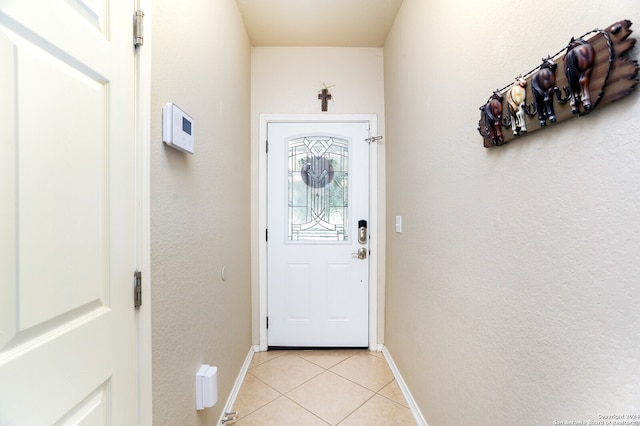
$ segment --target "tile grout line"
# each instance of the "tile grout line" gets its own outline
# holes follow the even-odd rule
[[[304,358],[298,354],[295,355],[303,360],[311,363],[323,369],[322,372],[289,391],[282,395],[326,424],[332,426],[337,426],[349,417],[363,405],[376,395],[377,393],[355,382],[346,378],[335,372],[331,371],[331,369],[344,362],[356,355],[355,353],[348,356],[344,359],[334,364],[328,368],[315,363],[314,362]],[[325,373],[329,373],[346,380],[360,387],[373,393],[373,395],[349,412],[346,416],[341,419],[334,425],[333,425],[327,421],[289,397],[288,394],[298,388]]]
[[[310,359],[304,357],[305,351],[291,351],[290,355],[308,363],[320,369],[319,372],[286,392],[282,392],[275,388],[267,382],[254,374],[250,370],[260,366],[264,366],[269,363],[284,356],[289,355],[286,350],[285,351],[250,367],[246,374],[251,374],[252,378],[266,386],[275,392],[278,396],[265,404],[255,408],[250,412],[246,412],[238,418],[238,422],[263,409],[283,397],[317,419],[326,425],[333,426],[333,424],[318,415],[292,399],[289,395],[293,391],[310,382],[327,372],[333,375],[349,382],[371,393],[371,396],[350,411],[342,418],[335,423],[335,426],[342,424],[364,406],[377,396],[381,397],[385,400],[402,409],[410,410],[410,407],[380,393],[384,389],[396,380],[388,361],[384,356],[380,357],[370,353],[366,353],[366,356],[371,356],[384,362],[392,373],[392,379],[385,383],[376,391],[336,372],[331,370],[341,364],[361,354],[360,352],[347,353],[345,358],[327,367],[318,363],[313,361],[313,357],[309,357]],[[286,374],[286,369],[282,373]],[[276,371],[281,372],[278,368]]]
[[[381,392],[376,392],[376,395],[378,395],[404,408],[409,409],[408,404],[407,405],[400,403],[397,401],[385,395],[381,394],[379,393]],[[382,388],[381,387],[381,391],[383,389],[395,380],[395,377],[394,379]],[[403,398],[404,400],[404,395]],[[406,403],[406,398],[405,401]]]
[[[393,377],[393,373],[389,367],[389,370],[392,374],[392,379],[388,382],[383,385],[378,391],[376,391],[367,387],[360,383],[356,382],[353,380],[349,378],[344,376],[339,373],[332,370],[334,368],[338,365],[342,363],[343,362],[341,362],[328,369],[328,371],[329,371],[336,375],[357,385],[372,392],[377,393],[385,387],[389,385],[391,382],[395,380],[395,377]],[[388,368],[388,363],[386,363],[386,360],[382,359],[385,363]],[[379,357],[375,357],[375,358],[380,359]],[[374,355],[370,355],[368,356],[372,356]]]
[[[361,384],[356,382],[353,380],[343,376],[336,372],[329,370],[326,371],[328,372],[335,375],[340,378],[345,380],[355,385],[375,394],[377,392]]]
[[[330,426],[333,426],[315,413],[311,411],[294,400],[290,399],[288,395],[284,394],[280,395],[287,399],[310,414],[322,421],[324,423]]]
[[[305,359],[297,354],[294,354],[294,356],[323,370],[321,372],[296,386],[285,393],[282,392],[275,388],[265,381],[249,372],[246,374],[251,374],[256,379],[275,391],[279,396],[260,407],[247,414],[247,416],[273,403],[281,398],[285,398],[329,426],[333,426],[314,413],[290,398],[287,394],[300,387],[324,373],[328,371],[328,369],[309,360]],[[281,354],[253,367],[263,365],[284,355],[285,354]],[[241,418],[237,419],[241,421]]]
[[[238,414],[239,414],[238,420],[239,420],[250,415],[251,414],[256,412],[270,404],[284,395],[281,392],[274,388],[270,385],[262,380],[258,377],[254,375],[247,371],[247,375],[251,375],[254,379],[260,382],[271,389],[276,392],[279,396],[270,401],[269,401],[263,405],[260,406],[251,411],[244,414],[239,412]],[[246,379],[246,374],[245,376],[245,380],[243,380],[243,385],[244,387],[244,382]]]
[[[308,409],[289,397],[288,394],[296,389],[300,387],[319,376],[325,373],[327,370],[326,368],[306,359],[302,357],[296,353],[295,356],[302,360],[310,363],[322,369],[323,371],[302,383],[285,393],[281,395],[286,398],[290,401],[303,409],[327,425],[332,426],[332,425]]]
[[[377,396],[379,396],[397,405],[401,408],[404,409],[408,410],[410,409],[406,406],[401,404],[377,392],[373,392],[375,393],[369,398],[357,407],[354,409],[346,416],[338,422],[335,426],[338,426],[344,422],[356,412],[370,401]]]
[[[370,397],[363,402],[363,403],[356,407],[350,412],[342,419],[334,426],[338,426],[345,421],[357,411],[373,398],[378,394],[374,393]]]

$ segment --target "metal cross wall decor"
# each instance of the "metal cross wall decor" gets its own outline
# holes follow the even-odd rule
[[[321,93],[318,94],[318,99],[322,100],[321,101],[321,111],[325,112],[328,111],[328,100],[332,99],[332,96],[329,92],[327,88],[323,88],[321,92]]]

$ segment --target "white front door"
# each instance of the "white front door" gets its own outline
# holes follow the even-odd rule
[[[0,0],[0,315],[0,425],[129,425],[137,423],[136,325],[132,283],[135,266],[135,190],[134,89],[133,2],[100,0],[38,1]]]
[[[369,301],[369,144],[365,139],[370,137],[369,122],[269,122],[267,126],[268,149],[267,242],[267,277],[268,345],[290,347],[368,347]]]

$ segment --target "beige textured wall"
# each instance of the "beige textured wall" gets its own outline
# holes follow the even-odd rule
[[[584,117],[557,124],[500,148],[484,149],[477,128],[480,107],[494,89],[507,85],[516,73],[529,71],[540,63],[542,57],[559,51],[571,38],[627,17],[635,22],[636,36],[640,35],[640,3],[635,0],[588,1],[526,1],[405,0],[385,47],[385,77],[387,176],[387,310],[386,343],[430,426],[465,425],[552,425],[555,420],[594,421],[601,415],[640,413],[640,308],[640,119],[640,91]],[[404,233],[394,233],[393,217],[403,215]]]
[[[260,159],[259,126],[260,114],[321,114],[320,101],[316,98],[325,83],[333,97],[328,103],[328,114],[376,114],[378,122],[378,135],[384,135],[385,122],[384,116],[383,57],[382,48],[282,47],[253,47],[251,58],[251,76],[252,96],[251,109],[252,163],[252,222],[253,235],[264,235],[264,231],[259,229],[258,223],[259,187],[258,166]],[[385,218],[384,165],[385,151],[384,142],[378,145],[378,197],[379,211],[378,246],[380,262],[378,269],[378,296],[379,300],[378,325],[379,343],[383,343],[384,331],[384,224]],[[253,240],[252,250],[253,266],[252,270],[253,344],[259,344],[259,295],[258,242],[257,238]]]
[[[153,420],[156,425],[215,424],[251,345],[249,230],[250,213],[250,45],[235,2],[230,0],[176,2],[172,0],[153,1],[151,163],[151,225],[153,393]],[[195,155],[184,154],[167,147],[161,142],[161,109],[166,102],[174,102],[195,118]],[[195,374],[202,362],[218,366],[219,398],[215,407],[195,412]],[[221,269],[226,266],[227,280],[222,282]]]

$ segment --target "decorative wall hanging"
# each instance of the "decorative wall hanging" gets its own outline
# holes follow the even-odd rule
[[[333,87],[333,85],[328,87],[327,86],[323,84],[323,88],[322,90],[318,92],[318,99],[321,100],[321,111],[324,112],[328,111],[328,100],[332,100],[332,96],[331,94],[328,90],[328,88]]]
[[[514,82],[503,88],[495,90],[486,103],[480,107],[481,115],[478,125],[478,131],[484,139],[484,147],[493,147],[502,145],[516,138],[561,121],[578,116],[585,116],[595,109],[624,97],[634,89],[638,82],[638,62],[623,56],[635,45],[636,39],[630,38],[632,22],[627,19],[615,23],[603,30],[595,29],[578,38],[571,38],[567,46],[554,55],[543,58],[541,64],[526,74],[517,75]]]

